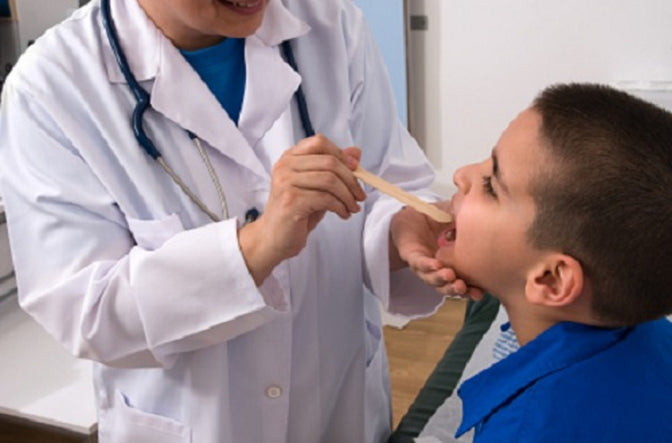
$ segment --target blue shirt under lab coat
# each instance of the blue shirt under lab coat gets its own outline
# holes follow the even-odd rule
[[[508,357],[466,381],[459,391],[463,404],[463,421],[456,434],[458,436],[475,426],[475,442],[638,442],[672,442],[672,324],[666,318],[629,328],[603,329],[575,323],[560,323],[549,329]]]

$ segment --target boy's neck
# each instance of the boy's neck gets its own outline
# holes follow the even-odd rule
[[[534,315],[525,315],[530,313],[529,312],[504,305],[509,319],[509,320],[518,340],[520,346],[523,346],[531,341],[543,332],[559,322],[548,318]]]
[[[520,347],[535,339],[539,335],[556,324],[563,322],[572,322],[597,326],[606,326],[604,323],[598,320],[593,316],[589,304],[589,300],[584,298],[576,303],[569,306],[559,307],[550,307],[532,304],[527,302],[521,303],[508,303],[500,299],[507,313],[511,326],[516,334]]]

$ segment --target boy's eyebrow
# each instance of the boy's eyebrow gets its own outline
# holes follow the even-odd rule
[[[509,193],[508,188],[502,179],[502,174],[500,169],[498,160],[496,152],[496,148],[493,149],[491,157],[492,157],[493,171],[493,175],[497,181],[500,187],[507,193]]]

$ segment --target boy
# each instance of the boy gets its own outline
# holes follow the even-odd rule
[[[455,267],[468,283],[497,295],[505,309],[522,348],[465,382],[458,392],[463,402],[463,418],[457,437],[475,426],[475,441],[559,441],[670,441],[672,437],[672,324],[663,317],[672,311],[672,114],[615,89],[599,85],[573,84],[553,86],[543,91],[504,131],[489,160],[457,170],[453,178],[458,190],[451,202],[455,223],[440,236],[437,258]]]

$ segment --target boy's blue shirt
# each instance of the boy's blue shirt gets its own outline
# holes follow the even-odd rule
[[[658,441],[672,441],[672,324],[666,318],[628,328],[604,329],[568,322],[555,325],[512,354],[463,383],[458,393],[463,402],[463,420],[455,436],[460,435],[475,426],[475,441],[558,442],[607,441],[611,442]]]

